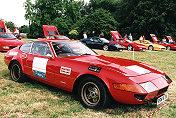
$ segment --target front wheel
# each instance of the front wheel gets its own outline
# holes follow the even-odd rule
[[[171,48],[172,47],[168,46],[167,45],[166,50],[171,50]]]
[[[109,49],[108,45],[104,45],[103,48],[104,51],[108,51]]]
[[[129,51],[133,51],[133,46],[132,45],[128,45],[127,50]]]
[[[12,80],[16,82],[24,82],[24,77],[23,79],[24,75],[22,71],[22,68],[19,62],[16,61],[12,63],[10,70],[10,75]]]
[[[148,48],[148,50],[152,50],[151,51],[154,49],[153,46],[150,45]]]
[[[87,108],[95,109],[99,109],[105,107],[106,107],[109,102],[109,92],[106,87],[103,83],[104,82],[102,82],[96,78],[92,77],[88,77],[82,81],[78,89],[79,99],[82,105]]]

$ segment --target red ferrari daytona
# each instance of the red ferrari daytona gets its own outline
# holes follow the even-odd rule
[[[10,71],[10,75],[12,80],[16,82],[24,82],[26,75],[32,78],[37,80],[62,89],[66,90],[70,92],[74,92],[78,97],[83,106],[89,108],[93,109],[102,108],[108,105],[111,97],[117,101],[121,103],[130,104],[142,104],[151,101],[157,101],[157,104],[160,104],[168,98],[168,94],[166,92],[169,86],[172,81],[165,73],[151,66],[144,63],[121,58],[107,57],[108,56],[99,55],[81,43],[81,42],[69,40],[45,39],[27,43],[13,49],[9,51],[5,54],[5,62],[8,67]]]

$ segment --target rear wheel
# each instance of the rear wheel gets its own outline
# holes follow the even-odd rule
[[[86,42],[81,42],[86,46],[87,46]]]
[[[108,45],[104,45],[103,48],[104,51],[108,51],[109,49]]]
[[[133,46],[132,45],[128,45],[127,50],[129,51],[133,51]]]
[[[95,109],[99,109],[105,107],[106,107],[109,102],[110,97],[109,92],[106,87],[101,81],[94,77],[88,77],[86,78],[81,82],[79,87],[78,90],[79,99],[82,105],[87,108]]]
[[[171,48],[172,47],[168,46],[167,45],[166,50],[171,50]]]
[[[24,82],[24,78],[23,80],[24,75],[22,71],[22,68],[19,62],[16,61],[12,63],[10,70],[10,75],[12,80],[16,82]]]
[[[153,50],[153,46],[150,45],[148,48],[148,50]]]

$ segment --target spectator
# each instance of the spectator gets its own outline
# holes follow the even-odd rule
[[[10,28],[7,28],[7,32],[6,30],[7,33],[11,33]]]
[[[92,37],[96,36],[95,35],[95,31],[93,29],[92,33]]]
[[[16,27],[13,32],[15,37],[19,37],[20,32],[19,31],[17,27]]]
[[[128,37],[129,40],[133,41],[133,36],[132,38],[131,32]]]
[[[104,33],[102,31],[101,34],[99,36],[100,38],[104,37]]]
[[[87,37],[87,33],[85,31],[83,34],[83,38],[86,39]]]

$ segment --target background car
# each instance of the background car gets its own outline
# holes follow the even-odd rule
[[[163,46],[158,44],[154,44],[148,40],[135,40],[137,41],[133,41],[139,44],[142,44],[148,47],[146,48],[149,50],[163,50],[167,49]]]
[[[163,41],[161,41],[157,38],[155,34],[150,34],[150,35],[152,38],[154,43],[157,44],[161,45],[167,48],[165,49],[167,50],[176,50],[176,44],[168,43],[167,43]]]
[[[127,39],[122,38],[122,36],[116,31],[110,31],[112,35],[112,37],[111,42],[114,43],[116,42],[117,44],[117,42],[125,47],[125,49],[127,49],[129,51],[134,51],[132,50],[139,51],[145,51],[147,47],[144,45],[135,43]]]
[[[12,80],[16,82],[24,82],[27,76],[50,85],[66,90],[70,92],[74,92],[79,99],[83,106],[89,108],[93,109],[97,109],[105,107],[109,104],[112,98],[121,103],[130,104],[142,104],[151,101],[156,100],[157,104],[161,103],[167,99],[168,95],[166,92],[169,86],[172,81],[164,72],[144,63],[126,59],[110,57],[96,54],[96,53],[80,42],[76,41],[66,40],[46,39],[44,40],[38,40],[33,42],[29,42],[20,46],[9,51],[5,55],[4,60],[10,71],[10,75]]]
[[[43,29],[44,35],[47,39],[62,39],[60,40],[65,39],[71,40],[69,38],[63,35],[60,35],[56,27],[51,25],[42,25]],[[42,39],[41,37],[40,39]]]
[[[104,38],[96,37],[91,37],[84,39],[80,39],[81,42],[87,46],[91,48],[99,49],[103,49],[105,51],[112,50],[116,50],[121,51],[126,48],[122,45],[116,42],[113,43]]]
[[[7,51],[21,45],[25,43],[24,41],[16,39],[17,38],[10,33],[0,32],[0,51]]]

